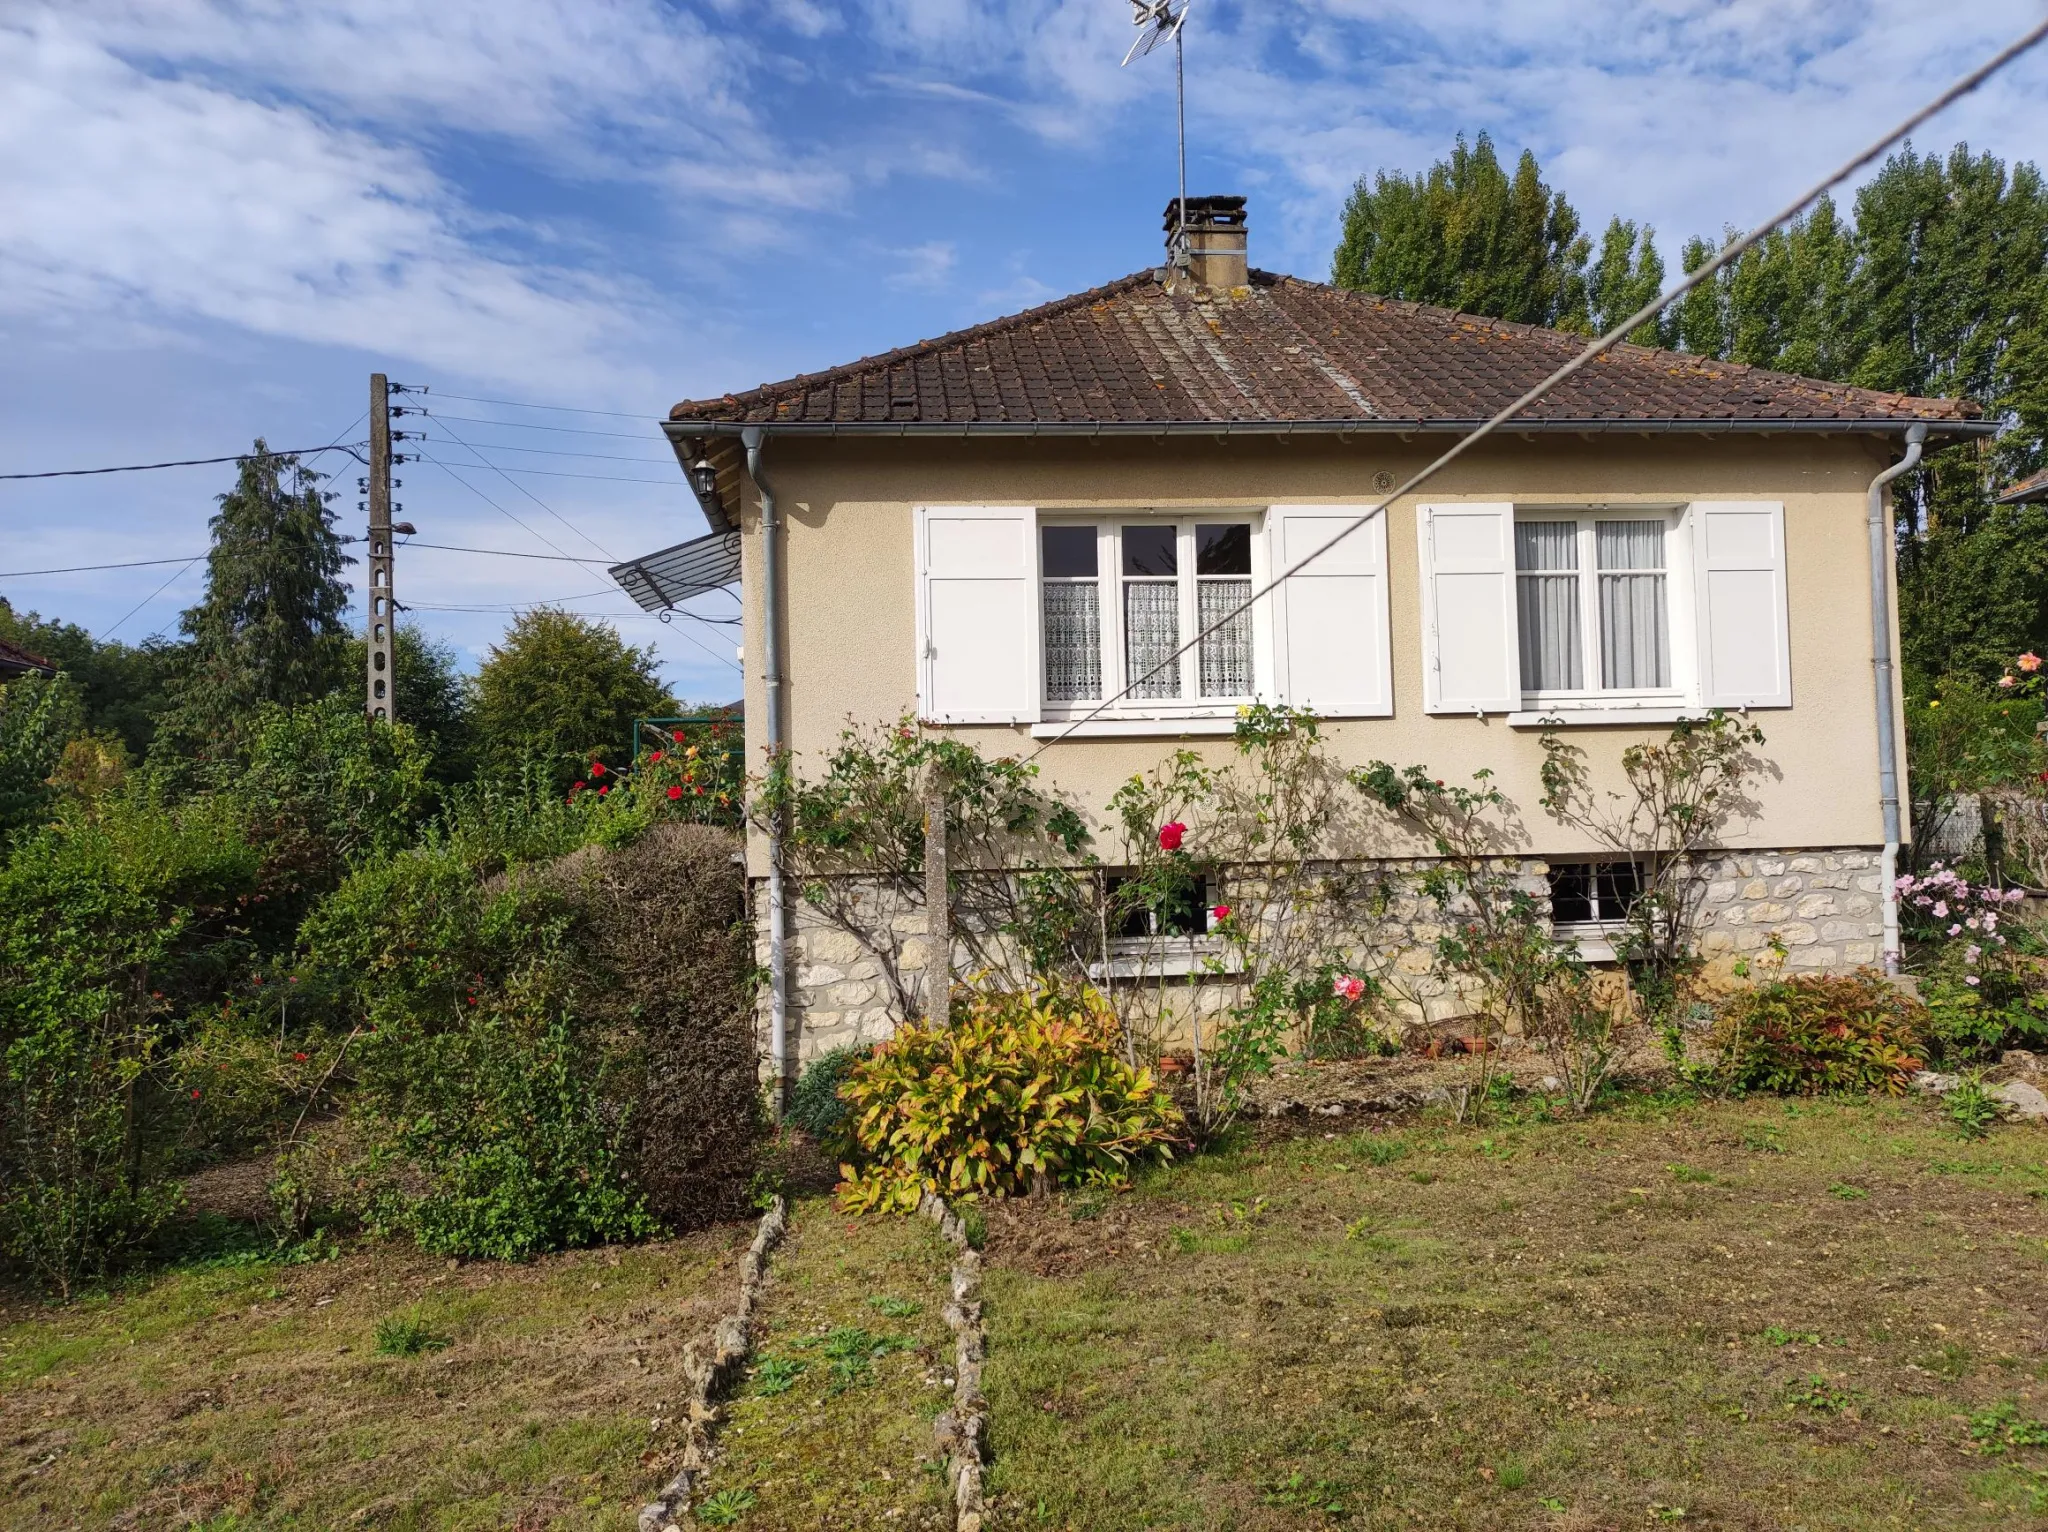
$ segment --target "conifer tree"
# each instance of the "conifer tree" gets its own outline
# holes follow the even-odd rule
[[[180,659],[170,714],[162,731],[180,751],[206,757],[228,752],[262,704],[294,705],[323,696],[338,683],[348,594],[340,575],[347,563],[318,475],[290,455],[272,454],[259,437],[251,454],[240,461],[236,486],[218,498],[219,509],[210,522],[212,539],[205,596],[181,615],[180,628],[190,641]]]

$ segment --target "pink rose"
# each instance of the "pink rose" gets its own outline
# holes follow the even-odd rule
[[[2021,670],[2030,673],[2040,670],[2043,662],[2040,656],[2029,651],[2020,655],[2016,661]]]
[[[1231,907],[1226,904],[1218,904],[1212,908],[1211,913],[1215,920],[1220,921],[1228,919],[1231,913]]]

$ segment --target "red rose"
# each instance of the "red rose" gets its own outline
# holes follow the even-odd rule
[[[680,785],[672,785],[667,788],[666,793],[667,798],[672,801],[680,799],[683,795],[682,789]]]
[[[195,1100],[200,1099],[201,1095],[201,1091],[197,1088],[193,1088],[190,1092],[191,1098]]]
[[[571,794],[582,791],[587,785],[585,781],[579,780],[572,784]]]
[[[1232,908],[1226,904],[1220,904],[1213,907],[1211,913],[1214,918],[1219,921],[1229,918]]]
[[[601,761],[594,761],[590,769],[590,775],[594,777],[604,775],[607,769]]]
[[[601,796],[607,795],[609,791],[609,785],[607,784],[599,787],[598,794]]]
[[[664,752],[657,750],[652,752],[649,757],[650,763],[659,763],[664,757]]]
[[[1185,824],[1178,822],[1168,822],[1160,827],[1158,834],[1158,842],[1161,849],[1170,852],[1180,849],[1186,829]]]
[[[295,1062],[303,1062],[307,1061],[308,1055],[303,1052],[295,1052],[293,1056]]]

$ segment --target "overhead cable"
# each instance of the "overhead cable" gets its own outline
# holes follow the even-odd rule
[[[514,480],[495,464],[490,462],[481,451],[454,432],[450,431],[450,436],[474,455],[482,465],[488,467],[553,517],[567,529],[574,532],[598,551],[619,562],[602,544],[564,517],[523,485]]]
[[[258,456],[254,451],[246,451],[232,455],[186,460],[82,469],[0,474],[0,480],[27,480],[100,475],[237,462]],[[348,450],[337,442],[323,447],[310,449],[266,449],[265,455],[273,457],[311,457],[335,450]]]
[[[1470,449],[1586,367],[1633,331],[1720,271],[1827,192],[2047,37],[2048,20],[2044,20],[1930,101],[1748,233],[1729,241],[1714,257],[1591,342],[1560,367],[1466,435],[1311,552],[1289,566],[1146,671],[1041,742],[1027,759],[1033,759],[1089,722],[1232,622],[1337,544],[1364,528],[1389,506],[1422,486]]]
[[[423,394],[433,399],[451,399],[497,406],[554,412],[577,413],[623,419],[657,421],[664,417],[589,408],[554,405],[467,396],[441,392],[424,387],[416,388],[408,387],[403,392]]]

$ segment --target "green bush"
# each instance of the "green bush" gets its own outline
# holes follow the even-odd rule
[[[1028,1191],[1037,1175],[1064,1185],[1117,1184],[1141,1159],[1166,1158],[1187,1136],[1183,1116],[1146,1070],[1133,1070],[1118,1053],[1116,1020],[1092,992],[1078,1000],[1052,994],[980,996],[952,1026],[908,1025],[854,1067],[843,1091],[856,1114],[851,1136],[866,1163],[845,1166],[840,1198],[847,1210],[913,1211],[926,1191],[957,1198]]]
[[[236,960],[260,855],[244,841],[233,804],[205,799],[173,809],[146,794],[122,793],[96,807],[68,803],[56,821],[24,837],[0,867],[0,1256],[61,1295],[97,1281],[143,1244],[178,1204],[170,1172],[207,1087],[183,1084],[171,1066],[180,1013],[217,995],[221,968]]]
[[[856,1066],[873,1052],[870,1047],[846,1046],[827,1051],[804,1068],[791,1094],[783,1117],[786,1124],[806,1132],[821,1143],[832,1143],[849,1116],[849,1106],[839,1091]]]
[[[624,1117],[607,1109],[602,1071],[592,1069],[566,1021],[557,1020],[537,1028],[516,1018],[493,1018],[462,1030],[390,1045],[380,1039],[370,1048],[379,1074],[406,1073],[402,1116],[394,1119],[394,1147],[428,1180],[424,1192],[392,1191],[380,1211],[384,1225],[407,1231],[429,1254],[520,1259],[545,1251],[648,1237],[658,1229],[623,1167]]]
[[[1733,1089],[1795,1094],[1849,1091],[1900,1093],[1922,1065],[1919,1036],[1924,1022],[1924,1008],[1873,972],[1850,975],[1808,975],[1767,983],[1733,997],[1724,1005],[1710,1037],[1724,1081]]]

